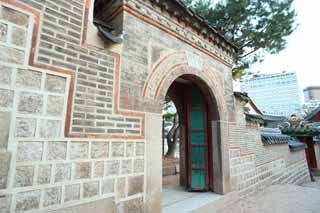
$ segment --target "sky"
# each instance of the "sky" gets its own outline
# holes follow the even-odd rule
[[[297,22],[299,25],[295,32],[290,35],[287,40],[287,48],[276,55],[267,55],[264,61],[260,64],[255,64],[252,68],[253,71],[259,71],[262,73],[272,73],[284,71],[296,71],[297,73],[299,85],[302,91],[306,86],[316,85],[320,85],[320,70],[319,66],[320,56],[320,0],[294,0],[294,6],[298,13]]]

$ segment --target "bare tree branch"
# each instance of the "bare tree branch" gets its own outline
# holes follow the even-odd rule
[[[255,52],[261,48],[259,47],[260,48],[255,48],[252,50],[243,55],[239,56],[239,58],[243,58]]]

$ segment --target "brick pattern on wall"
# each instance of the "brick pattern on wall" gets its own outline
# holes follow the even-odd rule
[[[42,66],[47,66],[69,70],[75,73],[76,82],[73,102],[71,127],[68,132],[75,135],[110,135],[141,136],[142,121],[141,117],[117,115],[114,114],[115,90],[117,90],[114,80],[116,71],[115,69],[118,65],[119,61],[115,61],[114,54],[106,50],[99,50],[92,48],[86,48],[82,47],[81,40],[83,20],[83,16],[85,8],[85,0],[77,1],[76,0],[67,2],[57,1],[46,2],[20,1],[25,4],[44,13],[43,17],[40,21],[40,28],[38,38],[38,45],[35,49],[35,62]]]
[[[228,109],[227,113],[220,113],[227,119],[232,113],[234,104],[233,97],[231,69],[227,66],[181,41],[155,27],[141,20],[132,14],[124,12],[124,31],[128,35],[123,43],[121,70],[120,98],[119,104],[122,109],[132,109],[140,111],[155,112],[159,113],[161,110],[161,104],[163,100],[163,95],[172,82],[173,77],[177,78],[184,74],[189,74],[197,76],[208,84],[214,94],[221,104],[222,111]],[[181,70],[187,66],[189,69]]]
[[[158,50],[140,37],[138,33],[152,32],[156,42],[166,44],[169,52],[173,49],[184,49],[206,60],[217,76],[217,87],[225,88],[220,96],[225,97],[229,114],[233,111],[232,89],[230,68],[178,40],[172,38],[138,20],[125,16],[126,25],[131,27],[130,37],[123,43],[124,54],[120,58],[126,62],[121,63],[121,74],[119,61],[114,53],[82,45],[85,5],[86,0],[52,1],[24,0],[1,0],[0,5],[0,179],[0,210],[6,212],[37,210],[49,210],[96,200],[108,197],[112,198],[125,213],[129,207],[128,200],[139,209],[143,208],[145,185],[145,162],[144,119],[142,113],[138,114],[132,110],[146,111],[143,101],[137,103],[133,97],[141,97],[144,81],[147,77],[152,66],[161,56]],[[234,139],[230,148],[235,149],[238,143],[239,152],[232,153],[232,177],[236,177],[234,188],[240,190],[248,189],[254,182],[251,175],[258,169],[257,165],[268,160],[270,151],[261,154],[262,159],[253,158],[250,153],[262,148],[256,147],[257,136],[249,132],[245,136],[253,137],[252,142],[242,142],[247,138]],[[298,171],[285,161],[288,177],[282,176],[283,180],[291,179],[290,175]],[[128,107],[129,111],[124,112],[119,109],[118,101],[124,105],[126,101],[133,104]],[[305,163],[297,156],[301,163],[301,171],[305,174]],[[239,169],[245,173],[245,178],[238,173]],[[70,119],[70,129],[65,130],[64,125],[68,125]],[[150,54],[155,57],[149,61]],[[240,127],[238,134],[243,134]],[[111,136],[107,139],[96,139]],[[278,161],[272,157],[273,163]],[[133,49],[138,46],[140,51]]]
[[[229,153],[230,159],[230,182],[232,191],[240,191],[240,196],[247,196],[262,191],[272,184],[300,184],[310,179],[309,171],[303,150],[296,152],[290,152],[289,148],[287,144],[266,146],[262,144],[260,132],[257,128],[249,128],[245,126],[245,124],[240,125],[231,124],[229,128],[230,130],[230,149]]]
[[[126,2],[127,9],[126,12],[130,12],[133,11],[148,18],[149,19],[170,31],[183,38],[185,43],[191,43],[200,48],[207,51],[212,54],[214,54],[218,57],[225,63],[230,65],[234,62],[234,58],[229,52],[225,51],[224,47],[218,45],[219,41],[215,41],[217,45],[212,45],[209,41],[209,39],[205,39],[196,32],[190,27],[189,28],[188,23],[183,23],[169,15],[165,15],[162,10],[154,5],[149,1],[142,1],[139,0],[135,1],[130,1]]]
[[[110,197],[114,203],[138,199],[142,200],[144,196],[145,152],[145,140],[115,140],[72,138],[66,138],[64,133],[67,117],[67,106],[70,96],[73,73],[76,79],[75,92],[73,100],[72,133],[80,133],[97,135],[140,136],[142,127],[142,118],[133,115],[125,116],[115,113],[114,99],[115,57],[112,53],[86,49],[81,47],[80,40],[83,15],[83,2],[72,0],[67,2],[59,1],[17,1],[5,0],[0,3],[0,133],[0,206],[1,212],[10,212],[40,210],[45,211]],[[30,48],[35,37],[33,33],[38,25],[33,25],[36,19],[31,8],[44,13],[40,23],[39,40],[35,61],[29,61]],[[65,73],[63,69],[70,69]],[[63,20],[72,23],[67,24]]]

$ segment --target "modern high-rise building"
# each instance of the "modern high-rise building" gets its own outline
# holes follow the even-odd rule
[[[316,101],[320,101],[320,86],[310,86],[308,87],[303,90],[304,94],[304,98],[305,102]]]
[[[302,108],[304,113],[307,114],[314,110],[315,109],[320,106],[320,86],[309,86],[303,90],[304,94],[304,103]]]
[[[300,92],[298,83],[297,78],[296,72],[280,72],[282,73],[266,74],[260,74],[253,77],[252,79],[242,82],[241,87],[242,92],[246,92],[249,96],[263,113],[273,115],[280,115],[289,116],[295,113],[299,113],[301,106]]]

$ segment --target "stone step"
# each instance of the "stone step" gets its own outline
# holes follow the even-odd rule
[[[11,157],[11,153],[9,152],[0,151],[0,190],[2,189],[6,189],[7,187],[8,176],[10,165]]]
[[[314,176],[320,176],[320,169],[310,169],[310,173]]]

